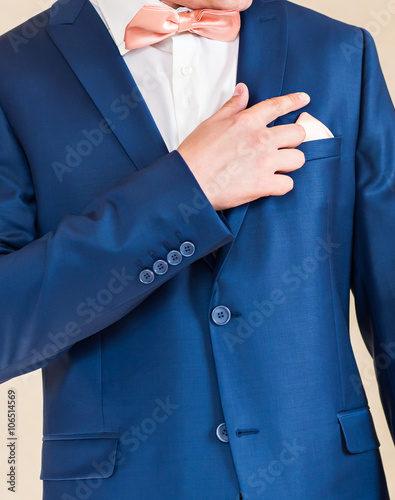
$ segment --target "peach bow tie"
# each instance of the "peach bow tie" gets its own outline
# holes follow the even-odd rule
[[[130,50],[154,44],[177,33],[188,31],[207,38],[223,41],[233,41],[236,37],[240,29],[240,15],[238,9],[230,10],[221,10],[205,9],[195,10],[188,12],[178,12],[173,8],[166,6],[159,6],[149,5],[141,8],[129,24],[126,29],[124,41],[126,49]]]

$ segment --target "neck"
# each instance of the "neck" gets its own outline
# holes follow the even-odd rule
[[[163,3],[175,9],[179,7],[180,7],[180,5],[167,0],[161,0],[162,2]]]

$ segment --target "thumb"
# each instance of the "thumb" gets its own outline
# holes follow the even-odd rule
[[[229,117],[236,114],[245,109],[248,103],[249,95],[247,86],[243,83],[238,83],[235,88],[234,93],[231,99],[229,100],[218,110],[217,115],[220,118],[224,118]]]

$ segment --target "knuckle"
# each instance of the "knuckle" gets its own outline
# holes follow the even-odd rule
[[[282,102],[280,97],[277,97],[270,99],[267,101],[269,105],[270,105],[272,109],[276,114],[280,114],[281,112],[282,106]]]
[[[254,134],[253,135],[255,142],[256,147],[258,148],[261,154],[267,154],[273,149],[272,147],[273,139],[273,135],[272,131],[268,128],[262,128],[264,129],[260,129]]]
[[[233,97],[223,105],[221,109],[234,109],[236,106],[236,98]]]
[[[291,105],[299,104],[299,98],[297,94],[290,94],[286,97],[288,97],[289,103]]]
[[[269,142],[273,142],[275,139],[277,132],[276,127],[264,127],[261,131],[262,136],[265,140]]]

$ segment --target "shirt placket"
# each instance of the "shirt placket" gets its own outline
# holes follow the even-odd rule
[[[173,37],[173,60],[172,83],[172,88],[179,143],[180,143],[194,130],[199,123],[199,101],[200,97],[199,86],[199,76],[198,59],[196,56],[198,45],[197,35],[190,33],[182,33]]]

